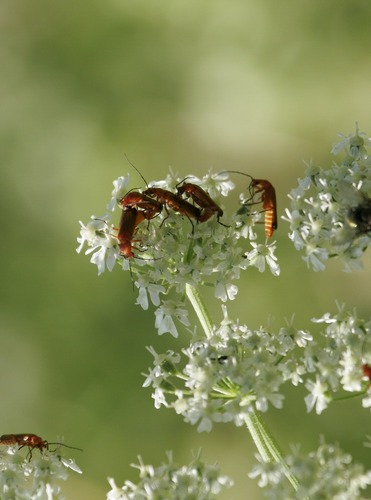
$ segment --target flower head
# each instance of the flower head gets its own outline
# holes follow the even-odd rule
[[[178,466],[173,460],[172,453],[168,452],[167,455],[168,462],[164,463],[158,467],[150,465],[145,465],[140,457],[138,457],[139,465],[132,464],[133,467],[138,469],[140,478],[139,482],[135,484],[127,480],[122,488],[117,487],[113,478],[108,479],[111,489],[107,495],[107,500],[141,499],[164,498],[173,498],[179,500],[187,500],[191,498],[196,498],[200,500],[206,500],[215,498],[221,492],[222,488],[230,488],[233,484],[232,480],[226,476],[220,475],[219,466],[204,463],[200,458],[200,452],[189,465]]]
[[[347,392],[356,393],[363,392],[363,406],[369,406],[367,402],[371,395],[371,390],[368,377],[366,376],[364,367],[368,365],[371,355],[371,319],[365,320],[358,317],[356,311],[349,312],[345,310],[343,306],[339,306],[339,312],[334,315],[327,313],[320,318],[311,320],[316,323],[323,323],[327,325],[321,333],[321,338],[318,343],[313,342],[305,348],[305,361],[309,374],[313,374],[313,378],[309,378],[306,384],[309,394],[304,398],[309,412],[314,408],[319,415],[335,397],[336,393],[341,389]]]
[[[371,242],[371,158],[367,149],[371,144],[371,140],[366,138],[365,134],[359,132],[357,126],[355,134],[345,138],[332,148],[332,153],[337,154],[345,150],[347,156],[340,165],[336,164],[326,170],[312,165],[307,166],[305,179],[299,179],[299,186],[291,191],[289,195],[291,202],[291,210],[287,210],[284,219],[290,223],[290,230],[289,237],[293,242],[296,249],[305,253],[303,258],[307,263],[309,267],[317,271],[324,270],[327,260],[334,257],[341,257],[345,262],[345,270],[349,271],[360,268],[362,255]]]
[[[202,178],[187,176],[183,181],[170,172],[166,179],[150,183],[146,191],[128,191],[129,176],[121,177],[114,181],[114,189],[107,207],[110,212],[102,217],[94,217],[85,225],[81,223],[78,252],[87,244],[86,254],[92,254],[91,262],[97,265],[99,275],[107,268],[110,272],[118,261],[123,269],[130,271],[134,284],[139,290],[137,304],[148,310],[150,301],[156,308],[156,323],[159,333],[169,332],[176,337],[178,324],[188,325],[182,302],[186,285],[214,287],[216,297],[223,301],[233,300],[238,292],[237,282],[242,272],[252,265],[263,271],[266,264],[274,275],[280,274],[275,253],[275,244],[254,244],[254,250],[245,254],[243,239],[257,238],[251,229],[261,214],[251,212],[245,206],[233,213],[227,213],[221,199],[230,194],[234,187],[227,173],[214,174],[210,171]],[[112,211],[119,202],[122,216],[117,230],[111,222]]]
[[[117,240],[113,233],[112,227],[109,226],[109,215],[101,217],[92,216],[90,221],[85,225],[80,221],[81,228],[80,235],[77,240],[80,244],[76,251],[80,253],[86,243],[88,247],[84,254],[92,254],[91,263],[97,265],[99,275],[107,268],[110,272],[113,269],[119,254],[117,247]]]
[[[247,415],[254,409],[266,411],[270,404],[277,408],[282,408],[284,397],[280,390],[284,383],[290,382],[296,385],[303,381],[302,376],[305,372],[304,361],[296,358],[293,352],[305,346],[311,337],[301,331],[296,332],[293,327],[282,328],[275,334],[266,329],[250,330],[247,326],[232,322],[227,316],[224,305],[225,316],[219,327],[214,329],[213,334],[205,340],[193,341],[187,349],[182,349],[183,357],[176,360],[172,355],[171,371],[162,357],[154,353],[154,366],[147,377],[145,386],[152,385],[156,392],[155,401],[160,401],[183,416],[185,421],[198,426],[198,431],[211,431],[214,422],[223,422],[232,421],[238,426],[243,424]]]
[[[318,449],[308,454],[301,453],[299,447],[292,448],[292,453],[284,458],[289,469],[298,482],[297,492],[293,491],[292,486],[287,480],[287,471],[282,463],[265,463],[260,456],[257,456],[259,463],[255,465],[248,477],[253,478],[258,478],[259,487],[265,488],[266,497],[279,500],[284,499],[289,500],[310,498],[315,499],[325,498],[339,500],[353,500],[363,498],[361,491],[371,484],[371,470],[365,471],[361,464],[353,463],[352,457],[348,454],[343,452],[337,445],[328,445],[322,440]]]
[[[34,500],[43,499],[51,499],[56,500],[64,498],[62,495],[60,485],[58,484],[60,480],[66,480],[68,476],[68,469],[81,473],[80,469],[72,459],[63,458],[59,452],[44,449],[41,453],[36,449],[30,458],[28,453],[25,457],[16,444],[0,451],[0,497],[3,499],[16,499],[25,498]]]

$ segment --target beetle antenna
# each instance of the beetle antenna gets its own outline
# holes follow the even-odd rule
[[[131,162],[126,154],[126,153],[124,154],[126,159],[131,166],[132,167],[135,169],[142,179],[148,188],[149,186],[147,182],[142,174],[136,166]]]
[[[58,445],[66,447],[70,449],[78,450],[79,451],[84,451],[81,448],[70,446],[63,443],[57,442],[48,442],[48,446],[51,445]]]
[[[222,171],[217,174],[232,173],[234,173],[238,174],[243,175],[250,178],[252,182],[255,179],[250,175],[243,172],[232,170],[224,170],[226,171]]]

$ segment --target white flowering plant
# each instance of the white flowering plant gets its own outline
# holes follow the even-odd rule
[[[19,444],[14,444],[0,450],[0,498],[3,500],[19,500],[23,499],[38,500],[63,500],[63,496],[60,481],[68,479],[68,469],[78,473],[83,473],[74,460],[63,456],[63,448],[59,446],[52,450],[48,450],[48,446],[44,446],[42,450],[34,450],[29,446],[26,455]]]
[[[233,213],[224,213],[219,222],[216,216],[202,223],[188,216],[186,209],[180,212],[165,208],[157,216],[148,221],[144,220],[137,226],[135,233],[130,241],[135,258],[126,258],[120,251],[120,228],[116,228],[111,222],[111,217],[118,206],[121,211],[120,204],[128,190],[130,175],[114,180],[114,189],[107,207],[107,213],[102,216],[93,216],[87,224],[81,223],[78,252],[87,247],[85,254],[91,254],[90,262],[96,265],[100,275],[106,268],[111,272],[116,264],[131,273],[134,285],[138,290],[137,304],[146,310],[151,302],[155,307],[156,325],[159,335],[169,331],[176,338],[178,334],[177,325],[190,326],[187,307],[183,301],[188,287],[196,289],[202,286],[214,287],[215,297],[224,302],[234,299],[238,292],[237,282],[243,271],[252,266],[257,267],[262,273],[267,266],[276,277],[281,272],[275,254],[276,242],[256,244],[257,235],[254,231],[254,225],[263,215],[251,205],[251,210],[241,212],[239,204]],[[187,181],[200,187],[219,203],[220,198],[227,196],[235,187],[227,173],[215,174],[210,172],[201,179],[193,176],[187,176]],[[150,183],[150,188],[165,190],[173,194],[181,179],[170,172],[165,180]],[[139,213],[146,211],[139,208]]]
[[[341,136],[342,140],[333,146],[332,153],[337,156],[342,153],[344,157],[340,163],[334,162],[332,166],[326,169],[312,164],[307,166],[304,178],[299,179],[297,187],[291,190],[289,197],[291,201],[291,209],[286,209],[286,215],[284,219],[290,222],[290,232],[289,236],[297,250],[304,252],[303,258],[309,267],[316,271],[324,271],[327,261],[331,258],[337,257],[343,259],[346,272],[362,268],[362,255],[371,243],[371,158],[368,149],[371,145],[371,139],[363,132],[359,132],[357,124],[355,133],[348,136]]]
[[[109,482],[112,489],[107,493],[107,500],[128,499],[166,498],[189,499],[194,498],[200,500],[206,500],[215,497],[224,488],[229,488],[233,485],[230,478],[220,475],[218,465],[211,465],[203,462],[199,453],[189,465],[180,466],[173,461],[172,453],[168,451],[167,456],[168,461],[160,466],[156,468],[150,465],[145,465],[140,457],[138,457],[139,465],[132,464],[133,467],[138,469],[140,474],[140,480],[137,485],[127,480],[122,488],[117,487],[113,478],[109,478]]]
[[[94,216],[85,224],[81,222],[78,253],[84,249],[99,273],[117,268],[130,272],[134,287],[138,290],[137,303],[146,311],[151,301],[155,309],[155,326],[159,335],[168,333],[177,338],[182,331],[192,334],[188,347],[159,353],[152,347],[147,348],[154,362],[145,375],[144,387],[151,387],[155,407],[171,409],[199,431],[212,431],[214,423],[231,423],[249,430],[258,451],[258,463],[250,473],[269,498],[317,498],[358,499],[371,483],[371,470],[366,470],[336,445],[328,445],[322,438],[318,450],[305,455],[294,448],[291,455],[283,456],[263,421],[262,414],[272,408],[284,408],[284,385],[306,388],[305,402],[308,412],[314,410],[318,415],[339,398],[356,397],[364,408],[371,408],[371,319],[360,319],[355,310],[349,311],[339,304],[336,311],[313,319],[313,332],[296,328],[292,320],[277,330],[266,327],[251,329],[248,325],[230,318],[226,303],[238,295],[238,282],[251,266],[262,272],[268,270],[277,278],[280,273],[273,232],[277,223],[267,233],[267,222],[273,222],[276,208],[269,181],[251,179],[246,192],[232,198],[241,201],[228,211],[223,201],[235,187],[228,172],[210,173],[201,178],[189,174],[185,181],[190,184],[188,195],[193,208],[183,204],[184,181],[171,171],[164,180],[150,182],[145,190],[132,191],[129,175],[115,180],[113,191],[104,216]],[[361,268],[361,260],[371,241],[371,173],[368,149],[371,142],[356,126],[356,131],[334,146],[332,152],[346,157],[326,169],[309,165],[302,179],[289,195],[291,205],[284,218],[290,225],[289,237],[296,249],[302,252],[309,267],[316,271],[324,270],[328,259],[336,257],[343,260],[347,271]],[[190,466],[175,466],[170,453],[168,463],[156,468],[139,463],[140,482],[136,485],[127,481],[121,489],[110,479],[111,490],[107,496],[110,500],[132,498],[214,498],[222,488],[231,486],[231,480],[219,475],[218,468],[201,464],[199,456]],[[221,301],[222,317],[220,323],[211,317],[202,298],[202,287],[213,288],[215,299]],[[266,239],[259,241],[256,225],[265,221]],[[191,324],[189,312],[193,308],[201,328]],[[121,215],[118,227],[112,222],[117,207]],[[253,188],[261,185],[259,192]]]

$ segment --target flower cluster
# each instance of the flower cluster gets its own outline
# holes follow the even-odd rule
[[[235,213],[228,213],[221,208],[223,215],[216,214],[204,221],[198,221],[184,213],[177,212],[166,207],[155,217],[151,216],[149,220],[144,220],[146,215],[142,205],[137,204],[137,211],[142,217],[141,222],[136,225],[135,232],[127,242],[134,256],[129,258],[123,256],[120,249],[117,229],[111,224],[111,214],[127,192],[130,178],[126,176],[116,180],[110,201],[107,206],[108,213],[100,217],[93,216],[86,225],[81,223],[78,252],[87,244],[86,254],[92,254],[91,262],[97,266],[99,275],[107,268],[110,272],[118,261],[123,269],[130,271],[135,286],[139,291],[137,302],[144,309],[148,309],[150,300],[156,308],[156,323],[159,333],[169,332],[176,337],[177,331],[174,319],[188,327],[189,321],[183,301],[186,284],[195,287],[200,285],[213,286],[216,297],[223,301],[234,299],[239,290],[236,284],[242,270],[254,265],[263,272],[267,264],[273,274],[277,276],[280,271],[275,254],[275,243],[256,244],[255,240],[251,242],[251,249],[246,250],[241,242],[245,239],[253,240],[257,237],[253,230],[253,226],[263,215],[257,210],[251,210],[245,206],[240,211],[237,204]],[[215,174],[209,173],[201,179],[189,175],[186,181],[202,188],[216,203],[222,205],[221,196],[227,196],[234,187],[227,173]],[[182,181],[171,173],[164,180],[150,183],[151,188],[165,189],[175,194],[177,185]],[[170,291],[178,295],[176,302],[169,298]]]
[[[162,405],[172,408],[188,422],[192,424],[198,424],[198,431],[211,431],[214,422],[225,422],[232,421],[237,425],[243,425],[247,416],[254,409],[266,411],[270,403],[277,408],[282,408],[284,396],[280,392],[281,386],[288,381],[295,385],[303,382],[302,376],[306,371],[303,359],[296,360],[294,352],[296,347],[303,348],[312,338],[307,332],[294,330],[291,326],[280,329],[278,333],[273,333],[264,328],[254,331],[243,325],[230,321],[224,305],[224,318],[219,328],[215,329],[210,337],[204,340],[194,342],[182,352],[186,359],[185,367],[181,368],[182,356],[170,351],[162,355],[156,353],[152,348],[148,349],[154,357],[154,366],[147,376],[144,386],[151,386],[155,389],[153,396],[157,409]]]
[[[363,498],[360,491],[371,485],[371,470],[365,471],[361,464],[352,463],[352,456],[343,452],[337,445],[329,445],[322,441],[318,449],[308,454],[300,453],[299,448],[294,448],[291,454],[285,457],[285,462],[298,482],[297,491],[293,491],[291,484],[287,480],[287,472],[285,466],[281,463],[265,463],[258,455],[259,464],[255,465],[249,477],[258,479],[259,486],[265,489],[266,496],[272,500],[284,500],[311,499],[355,500]]]
[[[225,422],[232,421],[239,427],[253,410],[267,411],[269,404],[282,409],[284,397],[281,390],[283,384],[288,382],[296,386],[303,382],[310,393],[304,398],[308,411],[315,409],[318,414],[322,412],[341,390],[363,395],[362,405],[371,408],[371,385],[365,367],[371,366],[370,358],[371,320],[367,321],[358,318],[356,314],[340,310],[337,315],[325,314],[323,318],[313,321],[329,324],[323,334],[324,343],[317,343],[309,332],[298,330],[289,325],[275,333],[261,327],[257,330],[251,330],[245,325],[234,323],[228,318],[225,306],[223,306],[225,316],[219,327],[205,340],[192,342],[181,354],[170,351],[164,354],[157,354],[152,347],[148,349],[154,358],[154,365],[147,375],[143,386],[152,386],[156,409],[162,405],[173,409],[184,417],[185,421],[198,426],[198,431],[211,431],[214,422]]]
[[[371,319],[366,321],[358,317],[356,311],[350,312],[345,311],[343,307],[339,307],[339,312],[335,316],[327,313],[321,318],[311,320],[316,323],[324,323],[328,326],[322,334],[323,343],[312,342],[306,349],[305,357],[308,374],[314,373],[314,379],[309,378],[305,386],[311,392],[305,399],[308,411],[315,407],[317,414],[321,413],[335,397],[336,392],[342,389],[348,392],[359,392],[363,395],[362,406],[371,408],[371,391],[370,378],[366,371],[371,364]]]
[[[232,211],[226,209],[222,200],[235,189],[226,172],[215,174],[209,173],[202,178],[189,176],[182,180],[171,172],[164,180],[151,182],[144,191],[129,189],[130,176],[117,179],[105,214],[81,225],[78,252],[84,250],[100,274],[106,269],[121,268],[129,272],[138,291],[137,304],[147,311],[151,303],[155,308],[155,325],[159,334],[168,332],[177,338],[179,323],[193,334],[189,347],[159,355],[152,347],[147,348],[154,360],[142,386],[151,388],[155,406],[170,408],[199,431],[211,431],[215,423],[233,422],[236,426],[246,425],[260,452],[259,462],[249,476],[259,478],[259,485],[265,487],[270,498],[322,498],[347,499],[360,498],[360,491],[371,484],[371,472],[352,464],[352,458],[336,447],[322,443],[316,452],[303,456],[296,450],[284,460],[259,417],[271,407],[282,409],[284,400],[284,384],[303,385],[308,392],[304,399],[308,411],[322,412],[336,399],[358,396],[364,408],[371,408],[371,319],[365,320],[339,306],[336,314],[325,313],[321,318],[311,320],[323,330],[318,334],[294,328],[292,322],[275,331],[266,327],[255,329],[229,318],[226,305],[222,304],[224,319],[216,325],[209,316],[199,292],[202,285],[214,290],[215,297],[223,302],[234,299],[238,292],[237,281],[244,270],[255,266],[261,273],[268,267],[276,277],[280,271],[275,254],[275,243],[267,242],[276,227],[274,189],[267,180],[251,179],[247,193],[239,195]],[[290,238],[311,269],[323,271],[329,258],[342,257],[346,270],[361,268],[361,258],[371,241],[371,156],[367,153],[371,142],[356,126],[356,133],[344,138],[333,147],[332,154],[346,153],[343,161],[326,169],[309,164],[304,177],[290,194],[291,210],[286,210],[286,219],[290,224]],[[140,480],[137,485],[127,481],[121,489],[110,478],[111,491],[106,495],[109,500],[136,498],[213,498],[222,488],[232,486],[229,478],[220,476],[218,467],[206,465],[198,457],[188,466],[178,467],[168,453],[168,462],[156,468],[139,461]],[[205,334],[202,338],[191,326],[185,296],[193,307]],[[265,218],[266,243],[258,242],[254,226]],[[112,221],[116,206],[121,211],[117,229]],[[184,200],[189,195],[192,205]],[[268,185],[273,189],[269,196]]]
[[[140,470],[140,480],[137,485],[127,480],[122,488],[117,487],[113,479],[109,478],[111,489],[107,495],[107,500],[151,499],[158,498],[175,498],[178,500],[187,500],[191,498],[196,498],[200,500],[206,500],[214,498],[225,487],[230,488],[233,484],[232,480],[225,476],[220,475],[218,466],[206,464],[200,459],[200,453],[189,465],[179,466],[173,462],[172,453],[167,453],[168,462],[156,468],[150,465],[145,465],[139,456],[139,465],[131,465]]]
[[[32,460],[18,452],[18,446],[12,446],[0,451],[0,497],[4,500],[24,499],[39,500],[62,499],[61,489],[58,483],[61,480],[66,480],[68,476],[67,468],[69,468],[81,474],[81,471],[72,459],[66,459],[60,456],[60,454],[46,450],[41,453],[37,452],[33,453]]]
[[[332,153],[336,155],[345,151],[345,158],[340,165],[336,164],[326,170],[311,164],[307,167],[304,178],[299,179],[297,187],[291,190],[289,197],[291,201],[291,210],[286,209],[286,217],[282,217],[290,223],[290,230],[289,237],[293,242],[296,249],[305,253],[303,258],[314,271],[324,270],[326,261],[333,257],[341,257],[345,263],[345,270],[359,269],[362,265],[361,258],[364,251],[370,246],[371,238],[371,157],[368,151],[371,141],[365,134],[359,131],[357,125],[355,134],[345,137],[333,147]]]

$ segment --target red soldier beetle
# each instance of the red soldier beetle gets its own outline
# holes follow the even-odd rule
[[[371,336],[369,333],[364,340],[363,342],[362,349],[361,361],[362,365],[362,371],[364,378],[367,378],[371,383]]]
[[[120,255],[128,259],[134,258],[141,259],[140,257],[136,256],[132,251],[133,247],[132,245],[134,241],[139,241],[133,239],[134,234],[137,227],[140,223],[146,219],[146,215],[144,211],[138,210],[135,208],[128,206],[122,212],[119,224],[117,238],[119,242]],[[158,260],[156,259],[142,259],[143,260]]]
[[[135,191],[131,191],[124,196],[120,201],[120,203],[123,209],[130,207],[138,209],[143,213],[145,219],[149,220],[157,216],[162,211],[163,207],[162,203],[146,195],[146,194]]]
[[[149,187],[143,193],[154,198],[159,202],[163,204],[166,211],[168,213],[167,207],[171,208],[174,211],[186,216],[192,223],[191,219],[195,219],[200,222],[201,210],[196,207],[172,192],[161,188]]]
[[[149,216],[143,211],[129,206],[122,210],[118,228],[112,227],[117,233],[116,237],[118,241],[120,250],[120,255],[127,259],[136,258],[140,258],[135,256],[132,250],[132,244],[134,241],[133,236],[137,227],[140,223],[146,219],[146,215]],[[101,220],[108,225],[107,222],[101,219],[95,219],[97,220]]]
[[[367,364],[363,364],[362,366],[362,370],[364,377],[367,377],[371,382],[371,366]]]
[[[146,218],[145,211],[139,210],[128,205],[122,212],[119,224],[117,238],[119,242],[120,254],[123,258],[130,259],[135,258],[142,259],[136,256],[133,252],[133,247],[132,245],[134,241],[133,236],[136,229],[139,224]],[[129,269],[133,287],[134,291],[134,284],[132,271],[131,266],[129,261]]]
[[[150,187],[144,177],[135,165],[131,163],[127,157],[126,157],[131,166],[136,170],[148,188],[142,193],[137,193],[140,195],[144,195],[145,199],[149,198],[163,207],[169,216],[167,208],[171,208],[174,211],[186,216],[190,221],[193,227],[192,219],[199,221],[201,214],[201,210],[196,207],[172,192],[161,188]],[[138,198],[139,205],[134,205],[141,208],[140,204],[141,202],[140,198]],[[143,208],[147,208],[144,205]]]
[[[236,173],[247,176],[251,179],[249,186],[250,200],[248,200],[242,205],[248,206],[261,203],[265,213],[265,233],[267,238],[271,237],[278,226],[277,217],[277,206],[275,189],[269,181],[264,179],[254,179],[251,175],[236,171],[224,171],[223,173]],[[253,200],[255,195],[261,193],[260,199],[256,201]]]
[[[192,183],[188,183],[184,182],[185,178],[181,186],[177,185],[177,191],[179,195],[183,194],[188,198],[190,197],[202,210],[201,214],[198,220],[200,222],[204,222],[208,220],[213,214],[216,214],[217,220],[222,226],[228,227],[219,220],[222,215],[223,215],[223,211],[210,196],[210,195],[199,186]]]
[[[262,205],[265,212],[265,233],[267,238],[272,237],[274,230],[276,230],[278,225],[277,222],[277,210],[276,195],[275,190],[273,186],[269,181],[262,179],[252,179],[250,186],[253,191],[254,195],[260,193],[261,193],[261,197],[260,202],[262,202]]]
[[[139,211],[135,208],[128,206],[122,212],[119,224],[117,238],[119,242],[120,254],[124,257],[129,259],[135,257],[132,251],[132,247],[133,237],[136,227],[145,219],[144,211]]]
[[[20,450],[24,447],[28,447],[28,452],[27,457],[31,461],[32,453],[33,449],[37,449],[41,452],[45,449],[49,451],[49,446],[52,445],[64,446],[64,447],[77,450],[82,451],[82,449],[75,447],[70,446],[63,443],[55,442],[49,442],[34,434],[28,433],[22,434],[5,434],[0,437],[0,445],[8,445],[6,446],[18,445]]]

